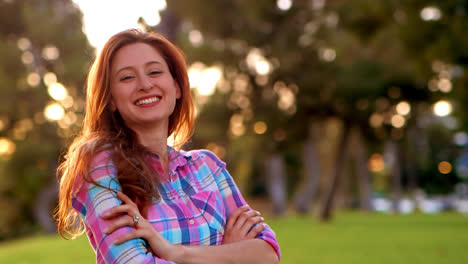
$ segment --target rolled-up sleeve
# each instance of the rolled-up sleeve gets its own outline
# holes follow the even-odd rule
[[[209,158],[205,160],[210,168],[211,168],[220,192],[223,201],[226,209],[226,218],[227,220],[233,211],[242,206],[247,204],[239,190],[235,182],[232,177],[226,169],[225,163],[220,160],[217,156],[212,153],[208,151],[203,151],[203,154]],[[274,232],[267,224],[265,229],[256,236],[256,238],[261,239],[265,241],[271,245],[276,252],[279,258],[281,258],[281,254],[279,245]]]
[[[84,222],[89,241],[95,250],[97,263],[150,263],[167,264],[174,263],[154,256],[147,248],[146,241],[140,238],[127,241],[119,245],[115,245],[114,242],[117,238],[133,230],[133,227],[122,227],[107,235],[102,232],[108,227],[111,220],[105,220],[100,217],[103,213],[116,206],[120,205],[123,202],[117,198],[116,191],[121,191],[121,187],[116,176],[116,170],[109,158],[108,153],[103,152],[95,156],[89,175],[98,185],[86,182],[81,183],[80,187],[76,195],[72,201],[72,206],[80,215]]]

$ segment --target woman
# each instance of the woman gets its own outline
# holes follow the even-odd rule
[[[249,208],[222,162],[212,153],[206,150],[184,151],[167,146],[167,140],[170,135],[180,147],[190,138],[193,121],[193,106],[184,55],[176,47],[161,35],[133,30],[126,30],[109,39],[96,59],[88,75],[85,118],[81,135],[75,139],[58,171],[61,176],[59,200],[57,215],[59,232],[74,237],[84,229],[96,254],[97,263],[278,263],[280,255],[279,247],[273,231],[266,225],[258,212]]]

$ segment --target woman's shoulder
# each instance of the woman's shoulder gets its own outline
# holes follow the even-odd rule
[[[179,150],[179,155],[180,155],[192,161],[197,161],[195,160],[201,159],[205,161],[207,160],[211,160],[217,162],[222,162],[221,160],[216,154],[209,150],[205,149],[196,149],[192,150],[188,150],[188,151],[183,150]]]
[[[110,144],[106,144],[99,147],[89,148],[83,148],[83,149],[79,158],[84,161],[83,168],[81,172],[82,176],[77,178],[92,180],[96,180],[110,174],[115,174],[115,167],[112,160],[112,156],[113,150]]]
[[[81,158],[86,160],[84,170],[76,178],[74,184],[74,190],[76,196],[86,196],[91,189],[97,184],[110,188],[112,188],[119,185],[116,177],[117,171],[113,163],[112,158],[112,148],[108,146],[102,146],[104,147],[97,148],[93,151],[88,151],[82,154]]]
[[[209,169],[213,171],[217,171],[219,168],[223,168],[225,166],[225,162],[222,161],[216,154],[209,150],[205,149],[196,149],[194,150],[186,151],[180,150],[182,151],[178,151],[188,160],[188,163],[193,163],[199,166],[203,166],[204,165],[208,166]]]
[[[98,150],[93,153],[90,153],[89,160],[89,168],[90,170],[94,170],[100,167],[105,166],[113,166],[112,156],[113,150],[109,147],[102,147],[104,148]]]

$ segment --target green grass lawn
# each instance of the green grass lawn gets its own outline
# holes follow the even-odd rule
[[[468,263],[468,216],[456,214],[426,215],[419,214],[400,216],[377,214],[351,213],[339,213],[331,223],[320,223],[312,217],[291,216],[277,219],[267,216],[267,221],[276,231],[282,252],[282,264],[298,264],[321,263],[326,264],[357,263],[362,264],[371,263],[388,264],[403,263],[419,263],[423,264],[442,263]],[[35,263],[95,263],[95,256],[84,235],[73,241],[64,241],[61,237],[48,235],[0,243],[0,263],[18,264]]]

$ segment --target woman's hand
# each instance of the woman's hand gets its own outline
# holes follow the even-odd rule
[[[124,202],[124,204],[111,208],[110,210],[104,213],[101,217],[106,220],[112,220],[108,226],[103,232],[107,235],[122,227],[128,226],[134,228],[134,229],[118,238],[113,242],[116,244],[121,244],[129,240],[137,238],[144,238],[149,244],[153,253],[162,258],[168,260],[177,259],[180,252],[177,245],[173,245],[163,237],[160,233],[155,230],[148,220],[141,215],[137,206],[128,196],[121,192],[117,192],[117,197]]]
[[[264,221],[263,217],[260,216],[260,212],[251,209],[248,205],[244,205],[235,210],[230,216],[226,224],[222,244],[226,244],[240,241],[248,239],[252,239],[265,228]]]

